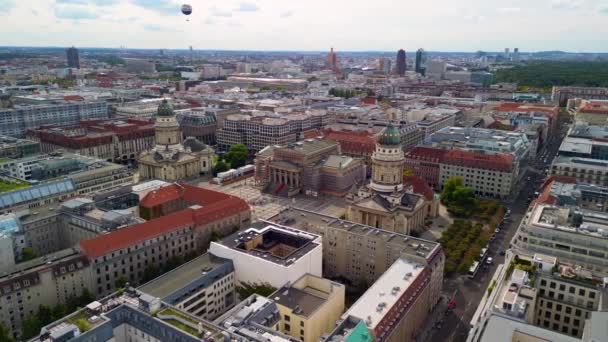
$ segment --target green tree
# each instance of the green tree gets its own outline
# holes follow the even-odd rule
[[[38,335],[40,331],[43,326],[37,315],[35,314],[23,320],[21,329],[22,331],[21,338],[24,340],[28,340]]]
[[[44,326],[52,322],[53,322],[53,316],[51,307],[50,307],[46,305],[39,305],[39,310],[37,314],[39,320],[42,325],[43,326]]]
[[[115,287],[118,288],[125,288],[129,280],[126,277],[122,276],[115,281]]]
[[[68,312],[67,309],[66,305],[62,304],[58,304],[53,308],[52,313],[53,321],[54,321],[66,316]]]
[[[80,331],[83,332],[90,330],[90,326],[88,322],[84,319],[80,318],[82,319],[77,320],[76,324]]]
[[[229,166],[224,160],[220,160],[216,162],[213,168],[213,174],[215,177],[219,173],[227,171],[231,168]]]
[[[0,323],[0,341],[13,342],[14,342],[14,340],[10,334],[10,332],[8,328],[2,323]]]
[[[34,252],[32,247],[26,247],[22,249],[22,260],[25,261],[31,260],[37,257],[35,253]]]
[[[244,144],[236,144],[231,146],[228,152],[224,155],[224,159],[230,164],[232,168],[237,168],[246,165],[249,154],[249,152]]]

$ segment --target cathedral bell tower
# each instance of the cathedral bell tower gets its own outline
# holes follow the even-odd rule
[[[155,140],[157,147],[163,146],[166,149],[172,149],[172,147],[179,147],[182,142],[182,135],[179,124],[176,119],[173,108],[169,102],[165,99],[158,107],[155,125]]]
[[[401,143],[401,135],[398,129],[390,123],[383,132],[378,141],[375,151],[372,156],[372,175],[371,186],[372,190],[382,193],[390,193],[403,190],[403,178],[405,159]]]

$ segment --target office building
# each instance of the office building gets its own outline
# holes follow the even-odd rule
[[[426,68],[425,65],[426,59],[426,55],[425,51],[421,48],[419,49],[418,49],[416,53],[415,64],[415,69],[416,73],[423,75],[425,75]]]
[[[129,282],[134,285],[141,283],[148,267],[162,268],[172,257],[185,256],[206,249],[210,241],[212,232],[223,235],[250,223],[250,211],[246,202],[236,197],[186,184],[174,184],[149,193],[140,203],[140,212],[144,212],[144,208],[149,212],[164,212],[164,216],[153,218],[146,222],[127,227],[80,242],[79,247],[92,263],[92,271],[95,276],[95,285],[92,289],[99,296],[111,294],[116,288],[116,280],[122,277],[128,278]]]
[[[195,138],[191,137],[184,140],[181,130],[172,107],[165,99],[159,106],[154,128],[155,132],[155,147],[149,151],[143,152],[138,159],[140,177],[143,179],[157,179],[169,181],[176,181],[198,176],[211,171],[213,166],[213,159],[215,155],[215,151],[209,146],[202,143]]]
[[[443,80],[447,71],[447,64],[445,61],[437,60],[431,60],[427,62],[426,67],[426,76],[427,76],[435,80]]]
[[[422,229],[427,219],[437,215],[437,204],[432,195],[429,199],[427,196],[414,193],[409,187],[405,187],[403,178],[405,159],[403,150],[401,146],[401,136],[397,128],[389,124],[380,137],[372,158],[372,176],[370,184],[362,187],[357,191],[352,191],[347,198],[347,218],[351,221],[398,233],[409,234],[413,231]]]
[[[420,329],[428,318],[434,304],[431,300],[431,272],[429,268],[414,262],[399,258],[391,266],[344,314],[343,318],[354,317],[363,321],[375,341],[404,342],[417,340]]]
[[[68,68],[73,68],[80,69],[79,52],[75,47],[71,47],[71,48],[66,49],[67,64]]]
[[[569,131],[567,136],[563,140],[559,150],[559,155],[566,157],[575,157],[602,160],[608,160],[608,142],[604,141],[608,138],[608,126],[594,126],[580,123],[572,126]]]
[[[194,109],[192,110],[182,111],[176,112],[176,117],[179,123],[181,131],[184,137],[192,137],[205,144],[210,145],[216,145],[216,131],[218,127],[216,115],[212,112],[204,110],[201,111]]]
[[[229,115],[222,121],[221,128],[216,131],[218,147],[220,151],[227,151],[230,146],[237,144],[243,144],[247,146],[250,151],[259,151],[268,146],[279,145],[285,145],[296,142],[302,139],[305,132],[315,129],[320,129],[333,122],[334,116],[324,111],[313,111],[302,114],[295,114],[276,116],[278,115],[268,115],[261,113],[263,115],[251,115],[237,114]]]
[[[293,283],[288,283],[281,287],[269,297],[273,300],[277,307],[281,316],[278,328],[283,333],[291,336],[303,342],[318,342],[320,337],[331,332],[335,326],[335,322],[339,320],[344,311],[345,291],[345,285],[316,276],[305,274]]]
[[[406,53],[403,49],[401,49],[397,52],[396,63],[396,71],[397,75],[402,76],[404,76],[407,68]]]
[[[306,210],[292,207],[284,210],[271,219],[276,222],[292,226],[298,229],[323,236],[323,268],[325,278],[338,279],[344,279],[350,284],[371,284],[378,280],[391,265],[400,257],[426,266],[432,271],[431,282],[431,301],[433,306],[439,301],[443,282],[443,271],[445,258],[439,243],[421,239],[399,233],[391,232]]]
[[[456,121],[456,113],[444,112],[431,112],[424,115],[424,117],[420,120],[416,120],[415,124],[418,128],[424,132],[425,139],[430,136],[434,133],[438,131],[447,127],[451,127],[455,125]]]
[[[154,145],[155,132],[153,123],[145,120],[131,119],[125,120],[91,120],[81,121],[78,125],[65,127],[55,126],[47,126],[30,130],[27,136],[40,143],[43,152],[49,153],[59,149],[68,152],[97,158],[117,163],[134,165],[140,153],[150,150]]]
[[[598,100],[594,101],[583,100],[578,107],[575,114],[574,118],[576,122],[585,123],[592,125],[606,126],[608,123],[608,101],[605,100],[601,101]]]
[[[156,73],[156,66],[154,62],[149,60],[134,58],[124,58],[126,65],[126,71],[132,73],[142,74],[147,73]]]
[[[17,190],[0,194],[0,215],[19,212],[20,211],[38,207],[44,204],[58,203],[76,195],[77,191],[73,180],[69,179],[63,179],[46,182]]]
[[[552,101],[558,102],[560,107],[567,106],[568,100],[577,98],[591,100],[608,100],[608,88],[592,87],[562,87],[554,86],[552,90]]]
[[[0,134],[16,137],[24,137],[26,133],[29,129],[34,129],[44,125],[55,125],[59,126],[76,125],[84,120],[101,119],[108,119],[108,113],[107,103],[104,101],[61,101],[61,102],[39,105],[21,105],[10,108],[0,108]]]
[[[206,253],[160,276],[138,288],[142,292],[159,299],[164,302],[201,319],[212,320],[223,314],[236,304],[236,295],[234,267],[231,260],[220,258],[208,253]]]
[[[426,146],[417,146],[404,154],[405,161],[404,168],[405,170],[422,179],[430,186],[434,189],[438,191],[441,189],[442,182],[440,177],[441,165],[448,150],[435,148]]]
[[[553,341],[594,341],[586,339],[585,331],[591,335],[592,316],[608,309],[605,303],[607,293],[602,279],[593,277],[589,271],[577,265],[565,263],[553,256],[538,254],[523,256],[508,252],[504,265],[499,265],[492,282],[473,317],[468,341],[501,341],[511,336],[520,340],[530,340],[525,337],[533,333],[537,338],[546,337]],[[501,326],[505,329],[502,331],[496,330]],[[518,328],[522,328],[521,332],[517,332]],[[498,337],[498,333],[506,336]]]
[[[219,241],[211,242],[209,252],[217,256],[233,260],[235,269],[237,284],[265,284],[278,288],[289,282],[294,283],[302,276],[308,273],[314,276],[321,277],[322,267],[322,239],[317,235],[284,226],[273,225],[265,222],[259,222],[254,224],[249,228],[231,235]]]
[[[265,191],[280,196],[292,197],[300,193],[309,194],[318,194],[322,193],[340,196],[345,195],[352,186],[363,182],[367,176],[363,160],[341,155],[340,150],[340,145],[335,141],[316,138],[306,140],[285,146],[269,146],[258,153],[256,157],[256,180],[265,187]]]
[[[0,136],[0,159],[16,159],[26,157],[40,153],[40,143],[32,140],[22,139],[15,138],[7,136]]]
[[[606,250],[608,250],[608,220],[605,215],[608,196],[608,188],[578,183],[574,178],[568,177],[553,176],[546,181],[543,190],[538,199],[534,201],[529,212],[522,221],[518,230],[512,240],[512,248],[520,255],[531,255],[539,253],[555,256],[564,262],[579,265],[595,274],[608,275],[608,262],[606,258]]]
[[[333,47],[332,47],[327,57],[327,67],[334,72],[338,72],[339,69],[338,64],[337,55],[334,51]]]
[[[281,326],[282,316],[276,303],[271,299],[266,298],[256,294],[252,295],[239,303],[232,309],[214,321],[216,325],[230,332],[230,336],[234,341],[241,342],[265,342],[269,341],[278,342],[297,342],[302,341],[298,338],[294,338],[281,332]]]

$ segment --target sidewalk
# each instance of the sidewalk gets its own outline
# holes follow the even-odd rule
[[[442,319],[444,319],[448,304],[451,299],[447,294],[442,293],[440,302],[436,305],[425,324],[416,337],[416,342],[424,342],[428,340],[432,334],[434,326]]]

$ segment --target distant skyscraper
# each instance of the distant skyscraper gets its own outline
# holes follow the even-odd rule
[[[337,56],[332,47],[329,54],[328,55],[328,66],[332,71],[336,72],[338,71],[338,67]]]
[[[425,74],[425,65],[426,55],[425,51],[421,48],[417,50],[416,54],[415,65],[415,72],[423,75]]]
[[[513,53],[513,61],[519,61],[520,57],[519,52],[519,48],[514,48]]]
[[[80,69],[79,56],[78,48],[77,50],[75,47],[71,47],[66,50],[67,59],[67,63],[69,68],[76,68]]]
[[[510,50],[509,48],[505,48],[504,55],[504,56],[507,60],[510,56]]]
[[[400,49],[397,54],[397,58],[396,63],[397,74],[400,76],[404,76],[406,71],[406,52],[402,49]]]

